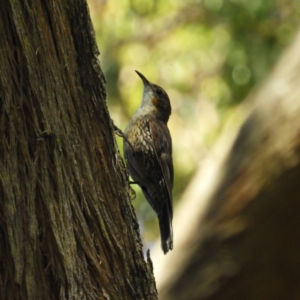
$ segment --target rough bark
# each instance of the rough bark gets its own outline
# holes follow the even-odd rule
[[[111,122],[105,103],[105,82],[98,61],[98,54],[87,5],[84,0],[46,1],[8,0],[1,3],[0,18],[0,220],[0,299],[158,299],[150,263],[144,261],[137,221],[128,196],[128,181],[126,171],[115,144]]]
[[[237,119],[241,118],[241,112],[247,115],[226,153],[222,159],[218,156],[221,151],[215,150],[209,165],[205,164],[186,195],[192,201],[185,201],[183,210],[175,215],[175,250],[160,265],[161,272],[157,279],[160,299],[219,300],[239,299],[248,300],[300,300],[300,183],[300,87],[299,83],[300,67],[300,33],[294,43],[286,52],[266,82],[250,95],[246,105],[238,111]],[[226,147],[222,141],[219,146],[224,153]]]

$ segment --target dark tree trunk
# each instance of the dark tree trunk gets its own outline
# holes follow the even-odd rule
[[[215,156],[214,161],[219,160],[214,173],[210,172],[214,163],[210,163],[210,168],[204,168],[194,184],[195,189],[187,194],[196,198],[185,203],[185,209],[189,216],[188,222],[182,223],[183,217],[179,218],[175,213],[178,224],[173,231],[183,227],[184,234],[177,241],[175,250],[161,265],[162,269],[169,269],[168,276],[158,281],[159,295],[163,300],[201,300],[300,300],[300,83],[300,33],[294,43],[287,51],[265,84],[249,96],[248,103],[254,103],[252,108],[244,105],[239,111],[238,120],[247,109],[247,114],[228,152],[223,160]],[[197,190],[208,175],[212,183],[208,189]],[[223,153],[226,148],[222,142],[221,146]]]
[[[150,263],[146,263],[143,256],[137,221],[128,196],[128,184],[126,171],[115,144],[112,126],[105,102],[105,83],[98,61],[98,53],[87,5],[84,0],[44,1],[9,0],[1,2],[0,19],[0,212],[0,297],[5,300],[20,299],[158,299]]]

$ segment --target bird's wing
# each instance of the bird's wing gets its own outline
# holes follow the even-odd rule
[[[168,191],[170,202],[170,207],[172,210],[172,197],[173,179],[174,175],[173,171],[172,152],[172,143],[170,134],[168,128],[166,124],[159,120],[150,120],[149,123],[149,127],[153,142],[154,146],[154,150],[159,164],[161,168],[166,186]]]

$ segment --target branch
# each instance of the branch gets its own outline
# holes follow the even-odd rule
[[[176,211],[174,228],[175,236],[174,251],[162,261],[154,257],[154,269],[156,273],[160,299],[190,299],[212,299],[216,300],[235,299],[249,300],[254,299],[299,299],[300,263],[299,241],[300,237],[300,183],[300,86],[299,82],[300,66],[300,33],[292,46],[287,50],[267,81],[257,90],[253,91],[244,105],[238,110],[237,119],[244,115],[242,125],[233,132],[231,123],[227,131],[202,167],[186,193],[181,210]]]

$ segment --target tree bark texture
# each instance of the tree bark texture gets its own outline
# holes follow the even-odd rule
[[[286,52],[266,82],[250,95],[246,105],[237,112],[241,113],[247,109],[247,115],[224,158],[219,160],[213,171],[209,176],[213,163],[207,168],[203,168],[193,185],[195,189],[186,196],[196,198],[185,203],[185,213],[190,215],[185,222],[175,213],[175,220],[178,224],[174,229],[182,232],[182,238],[175,239],[176,250],[161,263],[161,270],[169,270],[167,276],[157,279],[160,299],[188,300],[231,300],[235,299],[252,300],[300,300],[300,151],[300,54],[300,33],[294,43]],[[195,192],[208,175],[212,182],[206,190]]]
[[[105,81],[98,62],[98,53],[87,5],[84,0],[46,1],[9,0],[1,2],[0,19],[0,216],[0,299],[18,299],[158,299],[150,261],[146,263],[143,256],[137,221],[128,194],[128,176],[116,146],[111,122],[105,102]]]

